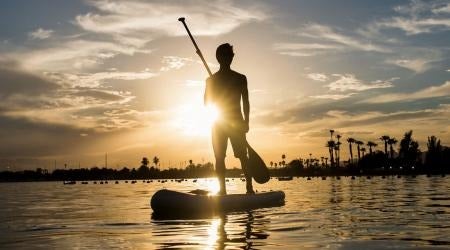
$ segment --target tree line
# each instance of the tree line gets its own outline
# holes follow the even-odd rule
[[[419,144],[413,137],[413,131],[407,131],[400,141],[387,135],[380,136],[381,150],[377,150],[378,144],[373,141],[364,142],[350,137],[346,139],[349,149],[348,160],[341,160],[342,136],[330,129],[330,138],[325,145],[328,149],[328,156],[313,158],[311,153],[308,158],[296,158],[287,162],[286,154],[281,154],[281,161],[277,162],[271,161],[269,169],[271,176],[319,176],[328,175],[393,174],[438,174],[450,172],[450,148],[442,145],[439,139],[435,136],[428,137],[427,146],[427,151],[421,152],[419,148]],[[50,181],[73,180],[77,181],[88,180],[114,180],[147,179],[188,178],[202,178],[215,176],[214,165],[209,162],[202,164],[194,164],[193,160],[188,160],[189,164],[184,168],[172,168],[160,170],[159,166],[160,160],[156,155],[152,160],[153,166],[147,157],[143,157],[138,168],[123,167],[122,169],[102,168],[97,167],[72,169],[56,169],[51,172],[42,168],[14,172],[10,171],[0,172],[0,181],[4,182],[11,181]],[[241,177],[243,171],[239,168],[227,169],[226,177]],[[400,147],[394,149],[398,142]]]
[[[299,175],[334,175],[370,173],[375,174],[404,173],[418,174],[433,173],[448,173],[450,170],[450,147],[443,146],[440,140],[435,136],[429,136],[427,142],[427,151],[421,152],[418,141],[414,139],[412,130],[405,132],[403,138],[399,141],[394,137],[387,135],[383,135],[378,138],[380,146],[374,141],[370,140],[366,142],[350,137],[344,139],[348,144],[349,154],[347,160],[341,160],[341,147],[344,145],[342,136],[332,129],[330,131],[330,139],[326,141],[325,146],[328,150],[328,155],[317,158],[313,158],[311,153],[308,158],[297,158],[286,164],[286,154],[281,154],[281,159],[278,163],[271,161],[270,166],[276,169],[272,172]],[[399,144],[397,150],[395,145]]]

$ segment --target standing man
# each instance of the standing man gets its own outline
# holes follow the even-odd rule
[[[249,117],[250,109],[246,76],[235,71],[230,68],[234,55],[233,48],[230,44],[226,43],[219,46],[216,51],[216,57],[221,69],[206,80],[205,96],[204,97],[205,105],[212,103],[218,108],[219,116],[212,129],[212,140],[214,153],[216,161],[215,166],[220,185],[220,195],[226,195],[225,174],[225,161],[228,139],[230,139],[235,157],[239,159],[246,179],[246,186],[247,194],[254,194],[252,183],[252,177],[249,171],[248,164],[247,147],[246,134],[249,130]],[[241,98],[243,105],[243,110],[241,107]]]

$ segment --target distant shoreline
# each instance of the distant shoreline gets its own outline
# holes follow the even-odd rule
[[[444,176],[450,174],[450,169],[446,169],[429,171],[424,171],[424,169],[414,170],[401,170],[397,169],[393,170],[373,170],[359,171],[344,168],[340,169],[324,169],[320,170],[314,169],[305,169],[300,173],[293,173],[291,168],[270,169],[271,178],[286,177],[310,178],[331,177],[385,177],[394,176],[398,177],[405,176],[414,177],[422,175],[430,176]],[[24,171],[10,172],[5,171],[0,173],[0,183],[25,182],[51,182],[74,181],[126,181],[137,180],[141,181],[146,180],[152,181],[165,180],[180,180],[187,179],[210,178],[216,178],[213,172],[206,174],[195,176],[188,174],[169,175],[170,170],[162,170],[158,176],[142,176],[136,175],[133,177],[129,176],[122,178],[116,178],[112,176],[106,176],[94,178],[84,178],[68,175],[64,177],[57,175],[53,177],[53,173],[34,177],[29,175],[33,173],[36,174],[35,171],[28,170]],[[228,169],[226,176],[228,178],[242,178],[242,170],[234,168],[236,169]],[[59,170],[57,171],[69,172],[73,170]],[[183,170],[178,171],[185,172]]]

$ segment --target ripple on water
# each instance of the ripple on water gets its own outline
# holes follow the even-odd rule
[[[355,180],[348,178],[322,180],[315,178],[309,181],[301,178],[286,182],[271,181],[265,185],[254,184],[258,190],[284,190],[286,194],[286,206],[198,218],[159,218],[153,216],[149,203],[150,196],[163,186],[157,182],[147,185],[115,185],[102,188],[97,185],[74,185],[68,188],[60,183],[21,183],[0,185],[0,232],[0,246],[9,249],[39,248],[46,249],[87,248],[116,248],[135,249],[175,248],[215,249],[219,248],[244,249],[256,248],[261,249],[321,249],[326,248],[341,249],[414,248],[450,248],[448,237],[450,233],[450,198],[445,190],[450,190],[450,183],[447,178],[428,178],[418,175],[417,178],[373,178],[369,180],[360,177]],[[201,179],[197,182],[181,183],[168,182],[163,185],[171,189],[187,190],[202,189],[209,181]],[[236,193],[245,191],[245,182],[231,181],[226,185]]]

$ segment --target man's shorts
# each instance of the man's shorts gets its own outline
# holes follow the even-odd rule
[[[216,159],[220,159],[225,158],[228,144],[228,140],[229,138],[233,149],[234,155],[236,158],[247,157],[247,148],[246,133],[243,131],[242,126],[233,126],[233,124],[220,123],[216,123],[213,127],[212,132],[212,139],[214,154]]]

